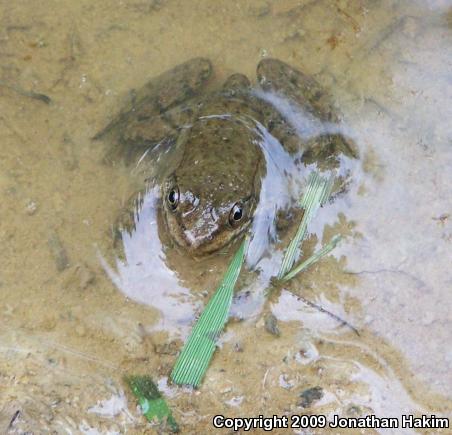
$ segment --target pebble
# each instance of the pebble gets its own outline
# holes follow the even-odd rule
[[[95,279],[95,275],[94,272],[85,265],[81,265],[79,271],[79,279],[80,287],[81,289],[85,289],[89,286],[94,283]]]
[[[54,230],[50,235],[48,239],[48,245],[51,253],[55,261],[56,267],[59,272],[63,271],[65,269],[69,266],[69,260],[65,249],[57,233]]]
[[[300,406],[304,408],[308,408],[316,401],[320,400],[323,396],[323,389],[318,386],[307,389],[305,390],[300,394],[301,401],[300,399],[299,406]]]
[[[279,386],[285,389],[289,390],[293,388],[296,384],[295,380],[291,379],[288,378],[288,375],[284,374],[281,374],[279,377]]]
[[[96,275],[86,264],[82,263],[73,266],[69,272],[64,284],[64,288],[68,289],[75,288],[80,290],[84,290],[93,284],[96,279]]]
[[[280,336],[280,330],[279,330],[277,318],[271,313],[270,313],[265,316],[264,320],[265,330],[271,334],[278,337]]]
[[[35,214],[38,208],[38,207],[37,203],[33,200],[29,199],[26,204],[25,209],[25,213],[30,216],[31,216]]]

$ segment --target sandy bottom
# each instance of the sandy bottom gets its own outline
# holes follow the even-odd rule
[[[106,1],[4,1],[0,2],[0,286],[0,429],[9,433],[153,433],[122,380],[125,373],[150,373],[163,390],[184,433],[219,433],[212,426],[213,415],[240,416],[310,414],[393,417],[408,413],[452,416],[452,274],[451,270],[452,120],[452,6],[450,1],[227,1],[140,0]],[[121,293],[103,269],[98,252],[111,259],[111,227],[130,193],[130,172],[120,165],[102,164],[103,146],[90,139],[119,109],[131,89],[157,74],[193,56],[208,56],[214,64],[218,83],[236,70],[254,78],[256,65],[263,56],[277,57],[311,74],[332,91],[359,150],[361,165],[354,171],[351,191],[321,211],[311,229],[311,246],[340,232],[345,239],[328,257],[272,298],[264,308],[278,318],[279,338],[267,333],[260,310],[231,321],[200,390],[192,391],[167,385],[167,377],[195,316],[213,290],[227,264],[228,256],[197,262],[169,254],[166,262],[174,274],[154,283],[163,297],[153,302],[151,291],[132,280],[128,288],[143,289],[133,295]],[[297,293],[324,306],[359,328],[359,336],[297,300]],[[247,275],[241,285],[259,293],[259,280]],[[320,386],[322,397],[306,402],[304,391]],[[290,431],[286,433],[323,433],[327,430]],[[413,433],[410,428],[396,433]]]

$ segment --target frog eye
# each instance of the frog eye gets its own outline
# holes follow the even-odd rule
[[[179,202],[179,196],[180,196],[178,187],[174,186],[168,193],[166,199],[170,209],[174,211],[177,207]]]
[[[244,211],[242,206],[240,203],[236,203],[232,208],[229,215],[229,221],[230,225],[234,227],[235,226],[242,220],[244,215]]]

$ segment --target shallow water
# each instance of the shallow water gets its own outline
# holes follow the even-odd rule
[[[305,413],[356,416],[372,413],[382,417],[427,413],[452,417],[452,314],[450,255],[451,238],[452,152],[451,2],[353,1],[322,2],[302,1],[197,1],[98,1],[94,2],[1,2],[0,51],[0,201],[0,287],[3,295],[0,304],[0,427],[13,433],[54,431],[60,433],[139,433],[150,430],[121,380],[123,373],[150,373],[158,380],[185,433],[216,433],[211,424],[212,415],[245,416]],[[125,296],[105,272],[99,253],[112,265],[111,238],[113,222],[130,194],[131,174],[123,165],[103,165],[103,146],[91,140],[127,99],[129,91],[153,76],[193,56],[208,56],[214,65],[218,84],[236,70],[254,78],[256,65],[263,56],[277,57],[311,74],[332,91],[344,115],[344,123],[359,148],[361,164],[354,167],[350,191],[320,211],[310,230],[309,250],[340,232],[346,238],[331,254],[272,299],[269,308],[279,320],[279,339],[265,331],[261,310],[262,281],[246,274],[241,283],[252,295],[236,301],[232,319],[199,392],[167,386],[166,379],[195,315],[211,294],[227,262],[227,255],[195,263],[174,252],[165,257],[169,272],[156,281],[155,290],[164,296],[147,305],[154,292],[140,280],[131,284],[137,294]],[[359,337],[327,316],[299,302],[292,293],[303,295],[359,327]],[[323,388],[323,397],[306,410],[300,406],[300,393],[315,385]],[[29,90],[50,96],[51,104],[29,94]],[[161,245],[152,236],[150,254]],[[149,254],[148,261],[161,261]]]

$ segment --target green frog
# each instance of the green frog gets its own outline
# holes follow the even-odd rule
[[[300,127],[273,103],[269,95],[274,95],[296,109],[291,116],[298,111],[324,125],[337,125],[340,119],[330,96],[315,79],[277,59],[262,59],[257,67],[257,86],[252,86],[247,77],[241,74],[232,74],[220,89],[211,89],[212,65],[208,59],[196,58],[183,63],[153,79],[136,92],[128,104],[96,138],[113,137],[108,153],[110,158],[123,157],[127,163],[139,162],[154,149],[164,151],[172,147],[177,150],[178,162],[161,182],[161,206],[165,230],[176,244],[195,257],[214,253],[245,232],[250,225],[259,202],[262,180],[268,170],[262,144],[264,131],[277,140],[285,150],[305,164],[315,163],[324,169],[338,166],[341,155],[356,157],[356,153],[350,141],[340,133],[328,131],[312,135],[300,133]],[[121,224],[130,230],[134,218],[128,225]]]

